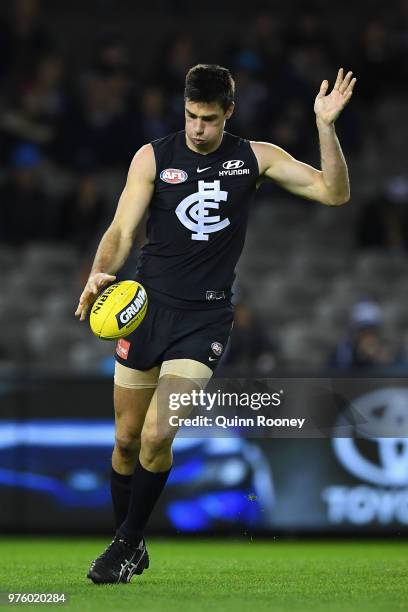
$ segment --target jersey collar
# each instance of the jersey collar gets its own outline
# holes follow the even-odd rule
[[[199,153],[192,150],[187,146],[185,130],[179,132],[180,136],[185,149],[188,153],[202,160],[209,160],[214,157],[218,157],[222,153],[228,148],[228,139],[229,133],[225,131],[223,133],[223,137],[221,142],[218,148],[210,153],[206,154]]]

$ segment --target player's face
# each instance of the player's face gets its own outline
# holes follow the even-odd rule
[[[186,99],[185,108],[185,116],[186,120],[185,127],[187,143],[190,148],[198,152],[205,153],[211,152],[217,148],[221,142],[226,120],[230,117],[233,111],[233,103],[227,111],[222,108],[218,102],[210,103],[193,102]]]

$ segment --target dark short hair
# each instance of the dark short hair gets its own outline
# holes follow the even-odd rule
[[[202,102],[207,103],[218,102],[225,112],[234,100],[235,83],[229,70],[218,65],[212,64],[198,64],[190,69],[186,76],[185,84],[184,99],[194,102]]]

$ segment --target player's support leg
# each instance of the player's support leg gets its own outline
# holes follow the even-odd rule
[[[143,372],[131,369],[116,363],[115,368],[114,389],[115,429],[115,443],[112,456],[112,467],[110,480],[112,501],[115,520],[115,530],[123,523],[127,515],[130,496],[132,475],[139,455],[141,434],[146,414],[157,383],[159,367]]]
[[[159,415],[158,398],[162,394],[166,379],[161,378],[158,388],[151,401],[141,436],[141,448],[139,458],[136,464],[132,480],[132,490],[127,517],[118,530],[119,535],[135,545],[142,539],[145,525],[166,483],[171,470],[172,462],[172,444],[175,432],[170,432],[168,428],[158,431],[158,419]]]
[[[146,414],[156,387],[159,371],[159,367],[146,371],[140,371],[125,367],[116,362],[115,369],[114,401],[115,413],[115,443],[112,456],[111,485],[111,493],[115,519],[116,529],[121,525],[127,515],[131,489],[132,474],[139,455],[141,433]],[[148,556],[143,541],[143,549],[140,554],[130,549],[129,545],[116,535],[106,550],[91,565],[87,575],[94,583],[116,583],[121,581],[123,568],[115,566],[112,571],[111,564],[112,557],[123,556],[130,562],[137,557],[143,562],[143,569],[148,566]]]
[[[212,375],[211,369],[198,361],[183,359],[178,359],[164,362],[161,369],[158,386],[148,410],[142,432],[139,460],[135,468],[132,480],[132,490],[127,518],[118,531],[118,535],[135,547],[138,542],[141,547],[144,541],[143,537],[144,529],[166,483],[171,470],[173,458],[172,453],[172,444],[177,431],[176,427],[170,425],[169,418],[172,414],[169,410],[169,395],[174,392],[181,393],[190,393],[193,389],[197,390],[205,386]],[[134,572],[134,565],[130,563],[125,573],[125,580],[130,581],[134,573],[138,573],[139,567]],[[181,417],[189,415],[191,406],[186,406],[177,414]]]
[[[207,383],[213,372],[206,365],[190,360],[174,360],[164,363],[160,375],[159,383],[150,403],[141,435],[141,450],[132,479],[132,488],[127,518],[118,530],[114,541],[94,563],[88,575],[94,582],[129,582],[134,574],[141,574],[150,564],[143,536],[144,529],[155,505],[164,487],[170,472],[172,463],[172,443],[177,429],[169,425],[168,397],[170,392],[175,392],[175,379],[177,379],[177,393],[189,393]],[[181,416],[187,416],[191,408],[186,406]],[[186,366],[190,378],[185,378]]]

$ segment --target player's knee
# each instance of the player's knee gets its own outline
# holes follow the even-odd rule
[[[167,453],[171,447],[172,443],[172,439],[165,437],[161,435],[155,431],[148,431],[142,433],[141,442],[141,451],[145,459],[149,462],[154,460],[154,458],[164,453]]]
[[[140,436],[133,434],[117,434],[115,437],[115,446],[116,450],[120,457],[124,461],[131,461],[135,459],[139,452],[141,443]]]

